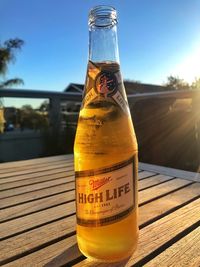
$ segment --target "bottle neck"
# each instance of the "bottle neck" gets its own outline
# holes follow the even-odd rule
[[[97,27],[93,25],[92,24],[89,28],[89,60],[93,62],[107,62],[107,61],[111,62],[115,62],[119,63],[118,41],[117,38],[117,28],[116,24],[109,27]]]

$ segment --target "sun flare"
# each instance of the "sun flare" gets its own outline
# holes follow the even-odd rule
[[[194,50],[191,54],[184,58],[184,60],[178,65],[177,66],[173,72],[173,75],[178,76],[183,79],[190,84],[197,78],[200,77],[200,44],[198,48],[199,49]]]

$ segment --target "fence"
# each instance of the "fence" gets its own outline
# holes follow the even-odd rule
[[[199,105],[200,101],[200,90],[185,90],[183,91],[168,91],[162,92],[144,93],[128,95],[128,99],[133,119],[139,145],[139,150],[140,160],[146,162],[196,171],[200,163],[200,109]],[[72,148],[75,129],[68,128],[66,133],[61,130],[62,118],[61,106],[67,102],[81,102],[81,93],[70,93],[29,90],[7,89],[2,89],[0,92],[0,97],[6,97],[49,99],[49,128],[48,135],[40,134],[29,136],[29,147],[38,147],[32,155],[30,150],[23,150],[23,156],[18,155],[17,157],[12,155],[16,154],[16,145],[20,138],[22,143],[22,137],[12,137],[13,142],[2,134],[0,137],[0,161],[5,161],[56,154],[68,152],[72,152]],[[75,124],[77,120],[77,114],[68,113],[66,118]],[[41,148],[42,143],[46,148],[56,144],[57,148],[49,151],[45,154]],[[71,147],[67,152],[60,147],[67,145]],[[37,138],[40,145],[33,142],[33,138]],[[66,139],[68,143],[62,143]],[[27,137],[26,135],[26,144],[28,144]],[[180,165],[179,158],[182,158]],[[48,138],[51,140],[47,143]],[[44,140],[41,142],[41,137]],[[71,131],[71,135],[68,133]]]

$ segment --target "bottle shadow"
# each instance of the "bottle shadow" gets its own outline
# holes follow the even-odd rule
[[[71,266],[77,262],[82,260],[85,259],[85,258],[80,251],[77,244],[75,244],[65,250],[60,254],[55,257],[50,261],[43,266],[46,267],[50,267],[67,266]]]

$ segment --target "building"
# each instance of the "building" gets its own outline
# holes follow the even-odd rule
[[[141,82],[136,82],[125,80],[124,83],[127,95],[141,93],[157,92],[169,90],[171,89],[169,87],[157,85],[140,83]],[[68,92],[81,93],[83,92],[84,86],[83,84],[71,83],[64,89],[64,92]]]

